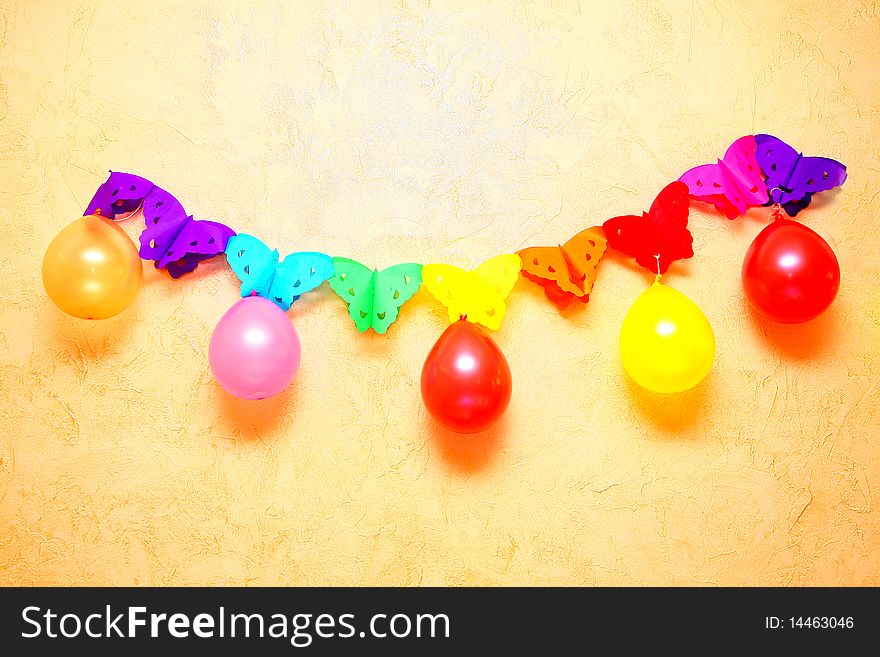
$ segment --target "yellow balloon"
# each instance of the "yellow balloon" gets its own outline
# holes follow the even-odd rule
[[[77,220],[65,227],[51,242],[45,254],[42,267],[43,284],[51,300],[64,312],[83,319],[104,319],[121,313],[133,300],[141,284],[143,275],[141,260],[132,241],[118,225],[102,217],[91,215]]]
[[[711,369],[715,353],[715,341],[712,327],[698,306],[682,293],[657,281],[633,303],[624,320],[620,334],[620,349],[624,369],[634,381],[643,387],[658,393],[674,393],[688,390],[702,381]]]

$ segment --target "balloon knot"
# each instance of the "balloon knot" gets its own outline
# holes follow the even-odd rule
[[[252,290],[249,296],[254,297],[252,296],[257,296],[257,292],[256,290]]]
[[[459,321],[466,321],[467,319],[467,315],[465,314],[460,314],[459,319]]]

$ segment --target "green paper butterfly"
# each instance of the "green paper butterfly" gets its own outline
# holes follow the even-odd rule
[[[348,305],[349,313],[359,332],[365,332],[370,328],[383,335],[397,318],[401,307],[417,292],[421,284],[421,275],[422,265],[413,263],[399,264],[383,270],[370,269],[354,260],[334,256],[332,260],[334,266],[335,274],[329,281],[331,287]]]

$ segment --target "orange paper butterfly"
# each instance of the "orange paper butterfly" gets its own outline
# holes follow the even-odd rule
[[[529,247],[518,252],[523,262],[522,275],[528,279],[544,287],[546,297],[562,311],[575,300],[586,303],[596,278],[596,270],[598,263],[605,251],[607,242],[600,227],[592,227],[578,233],[563,245],[552,247]]]

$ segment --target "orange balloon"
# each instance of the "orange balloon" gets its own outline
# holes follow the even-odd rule
[[[104,319],[118,314],[131,304],[141,284],[143,275],[141,260],[133,242],[118,225],[100,216],[90,215],[77,220],[65,227],[51,242],[45,254],[42,267],[43,284],[51,300],[64,312],[83,319]]]

